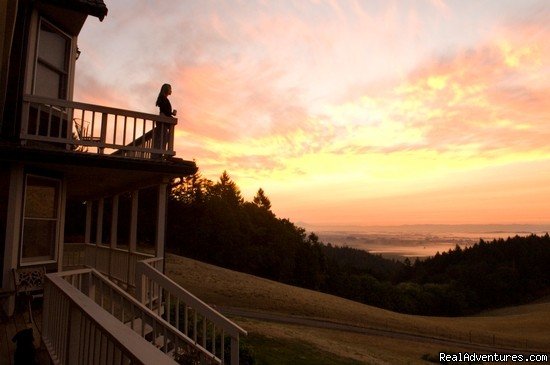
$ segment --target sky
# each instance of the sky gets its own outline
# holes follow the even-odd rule
[[[350,225],[550,223],[550,3],[546,0],[495,0],[491,1],[401,0],[219,0],[215,1],[105,0],[110,11],[103,22],[89,17],[77,41],[82,54],[77,62],[74,100],[156,114],[155,100],[163,82],[172,84],[171,104],[178,112],[175,146],[178,157],[196,161],[203,176],[216,181],[225,169],[241,189],[245,199],[251,200],[260,187],[267,193],[276,216],[310,224]]]

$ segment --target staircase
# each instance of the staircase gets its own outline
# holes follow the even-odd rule
[[[132,296],[94,269],[86,269],[48,274],[45,290],[43,339],[55,364],[156,364],[196,364],[224,364],[239,365],[239,335],[247,335],[245,331],[167,277],[153,266],[161,259],[155,258],[139,262],[136,266],[136,297]],[[136,359],[136,352],[153,358]],[[84,361],[75,359],[92,359]]]

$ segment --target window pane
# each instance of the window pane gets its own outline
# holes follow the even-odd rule
[[[42,260],[49,260],[54,259],[55,247],[56,229],[57,221],[43,220],[25,219],[24,222],[23,238],[24,242],[22,252],[22,256],[23,262],[31,261],[32,258],[38,258]]]
[[[67,38],[57,32],[46,24],[42,23],[40,32],[38,56],[48,63],[61,71],[67,71],[67,48],[68,42]]]
[[[62,81],[61,75],[42,65],[38,62],[37,67],[35,90],[35,95],[53,98],[57,99],[62,97],[60,91],[61,79]]]
[[[57,208],[59,183],[55,180],[39,178],[40,177],[27,176],[27,182],[25,202],[25,218],[48,218],[57,219]]]

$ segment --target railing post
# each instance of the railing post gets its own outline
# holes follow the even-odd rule
[[[174,144],[175,128],[176,124],[170,124],[169,127],[169,136],[168,151],[172,154],[174,150]]]
[[[71,150],[72,146],[74,146],[74,140],[73,131],[74,127],[73,118],[74,110],[71,108],[67,108],[66,112],[67,118],[67,139],[68,143],[66,145],[66,150]]]
[[[111,249],[115,249],[117,246],[117,239],[118,233],[117,229],[118,225],[118,211],[119,199],[119,195],[116,195],[112,197],[112,209],[111,224],[110,245]]]
[[[237,333],[236,337],[232,336],[231,337],[231,365],[239,365],[239,336]]]
[[[61,186],[62,189],[60,209],[60,227],[65,227],[66,207],[67,191],[68,187],[66,179],[63,178]],[[58,253],[57,251],[58,259],[58,264],[57,271],[63,271],[64,245],[65,239],[64,234],[64,230],[60,228],[60,232],[58,234],[58,241],[56,244],[58,248]]]
[[[128,254],[128,265],[127,272],[128,282],[130,282],[130,278],[132,274],[131,269],[132,263],[134,263],[134,256],[137,250],[137,232],[138,214],[139,194],[139,190],[135,190],[131,192],[131,207],[130,228]],[[137,278],[135,270],[134,272],[134,277]],[[134,285],[138,286],[137,280]]]
[[[116,271],[115,264],[116,266],[116,261],[114,258],[114,251],[117,246],[117,237],[118,215],[118,211],[119,195],[112,196],[111,222],[110,242],[109,259],[109,277],[112,277]],[[123,279],[128,283],[128,277]]]
[[[92,299],[95,300],[95,286],[93,278],[93,274],[91,270],[88,275],[88,289],[87,296]]]
[[[141,303],[145,305],[146,300],[145,296],[147,291],[145,286],[146,284],[146,280],[144,280],[142,265],[146,265],[144,263],[138,262],[137,262],[135,266],[135,281],[136,295],[136,299]]]
[[[98,245],[102,243],[103,231],[103,223],[104,203],[104,198],[100,198],[98,202],[97,220],[96,229],[96,245]]]
[[[101,129],[100,140],[100,146],[97,151],[101,154],[105,153],[104,152],[105,145],[106,141],[107,129],[108,113],[103,112],[102,115]]]
[[[91,200],[87,200],[89,201],[86,201],[86,214],[85,235],[85,243],[87,244],[91,243],[91,236],[92,216],[92,206],[93,202]]]
[[[80,346],[82,346],[79,336],[80,332],[80,324],[82,315],[76,306],[71,303],[69,306],[69,312],[67,338],[67,355],[66,353],[67,364],[78,364],[80,359]]]
[[[167,183],[161,183],[158,188],[158,200],[157,223],[156,245],[155,249],[156,257],[164,257],[165,249],[165,234],[166,218],[167,188]],[[163,272],[163,270],[160,271]]]
[[[134,189],[131,194],[131,209],[130,230],[129,245],[129,249],[132,253],[136,252],[137,246],[137,232],[138,210],[138,203],[139,191]]]

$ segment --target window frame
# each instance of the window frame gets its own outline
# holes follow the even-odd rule
[[[73,37],[68,34],[43,17],[39,17],[38,27],[36,35],[36,45],[34,61],[34,70],[32,92],[33,95],[37,95],[36,93],[38,70],[39,66],[44,67],[50,71],[56,73],[60,78],[60,83],[58,86],[58,94],[57,99],[63,100],[67,100],[69,96],[69,82],[71,71],[71,57]],[[64,57],[65,65],[65,69],[62,70],[53,65],[39,56],[40,52],[41,36],[43,25],[62,37],[66,40],[66,44]]]
[[[58,262],[59,248],[59,242],[61,222],[62,181],[61,179],[37,174],[28,173],[25,174],[21,220],[19,263],[21,267],[26,266],[30,266],[42,264],[53,264]],[[27,193],[29,178],[34,178],[42,180],[47,180],[55,182],[55,205],[56,213],[55,218],[46,218],[26,217]],[[55,233],[53,241],[53,257],[49,256],[39,256],[28,258],[24,258],[23,256],[25,240],[24,234],[25,230],[25,224],[27,220],[55,221]]]

